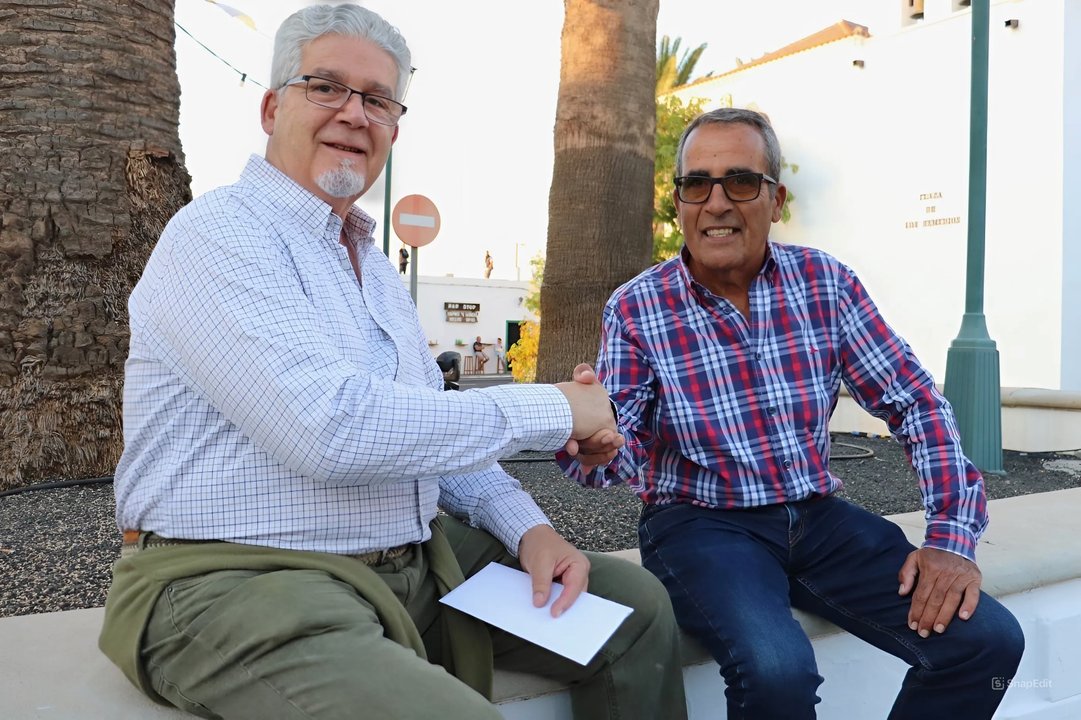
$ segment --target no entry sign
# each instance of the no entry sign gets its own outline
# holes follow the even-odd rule
[[[415,248],[423,246],[431,242],[437,236],[440,226],[440,215],[433,201],[422,195],[414,194],[401,198],[395,205],[392,212],[392,226],[396,234],[402,242]]]

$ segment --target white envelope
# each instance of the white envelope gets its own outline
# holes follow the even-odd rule
[[[634,609],[588,593],[582,593],[558,619],[551,616],[550,606],[564,589],[560,583],[553,582],[548,603],[540,609],[532,605],[532,584],[528,574],[493,562],[442,598],[443,603],[583,665],[587,664]]]

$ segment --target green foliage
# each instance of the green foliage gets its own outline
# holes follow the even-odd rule
[[[539,346],[540,326],[539,322],[526,322],[521,325],[519,340],[507,349],[506,356],[515,382],[528,383],[533,382],[535,378]],[[539,254],[529,261],[533,272],[530,291],[523,302],[524,306],[539,318],[540,314],[540,297],[545,261],[544,257]]]
[[[795,201],[795,196],[786,182],[787,195],[781,211],[781,222],[787,224],[791,218],[791,211],[790,207],[791,203]],[[781,162],[782,170],[786,170],[791,174],[796,174],[799,170],[799,165],[792,163],[788,163],[786,159],[782,156]]]
[[[707,46],[706,42],[693,49],[685,51],[682,56],[678,58],[681,41],[680,36],[672,40],[666,34],[662,39],[657,53],[656,78],[656,95],[661,95],[669,92],[675,88],[689,83],[695,67]],[[713,73],[707,73],[704,77],[708,77]]]
[[[510,364],[511,372],[515,382],[526,383],[533,382],[535,378],[539,344],[540,328],[539,322],[526,322],[521,325],[519,340],[506,350],[506,358]]]
[[[532,268],[532,277],[530,291],[523,303],[526,309],[538,316],[540,315],[540,289],[543,282],[543,277],[545,262],[545,258],[539,254],[530,260],[530,264]]]
[[[702,112],[705,101],[697,98],[686,105],[677,97],[670,96],[657,100],[656,109],[653,234],[653,263],[673,257],[682,245],[683,237],[676,223],[676,211],[672,194],[677,146],[683,130],[691,120]]]
[[[678,98],[670,96],[656,101],[656,113],[653,236],[653,263],[675,256],[682,244],[683,237],[676,224],[676,213],[671,193],[676,151],[682,131],[693,118],[702,112],[705,100],[693,100],[687,106]],[[690,81],[696,65],[708,44],[704,43],[679,55],[681,37],[673,39],[666,35],[661,38],[657,53],[656,95],[661,96]]]

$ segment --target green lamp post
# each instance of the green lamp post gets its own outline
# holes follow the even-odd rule
[[[383,229],[383,252],[389,259],[390,255],[391,204],[391,193],[392,165],[393,149],[388,154],[385,170],[384,210]]]
[[[995,342],[989,336],[983,311],[985,266],[986,203],[989,0],[972,0],[972,47],[969,190],[966,303],[960,331],[948,350],[944,392],[955,411],[964,450],[972,462],[985,473],[1003,474],[1001,419],[1001,398],[999,356]]]

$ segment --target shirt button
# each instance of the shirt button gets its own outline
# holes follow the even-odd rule
[[[791,461],[787,459],[786,458],[783,462],[783,466],[787,471],[787,469],[791,469],[792,465]]]
[[[772,416],[777,414],[777,408],[774,406],[770,406],[768,409],[768,414]]]
[[[757,352],[755,356],[757,360],[761,361],[763,357],[763,355],[761,352]]]

